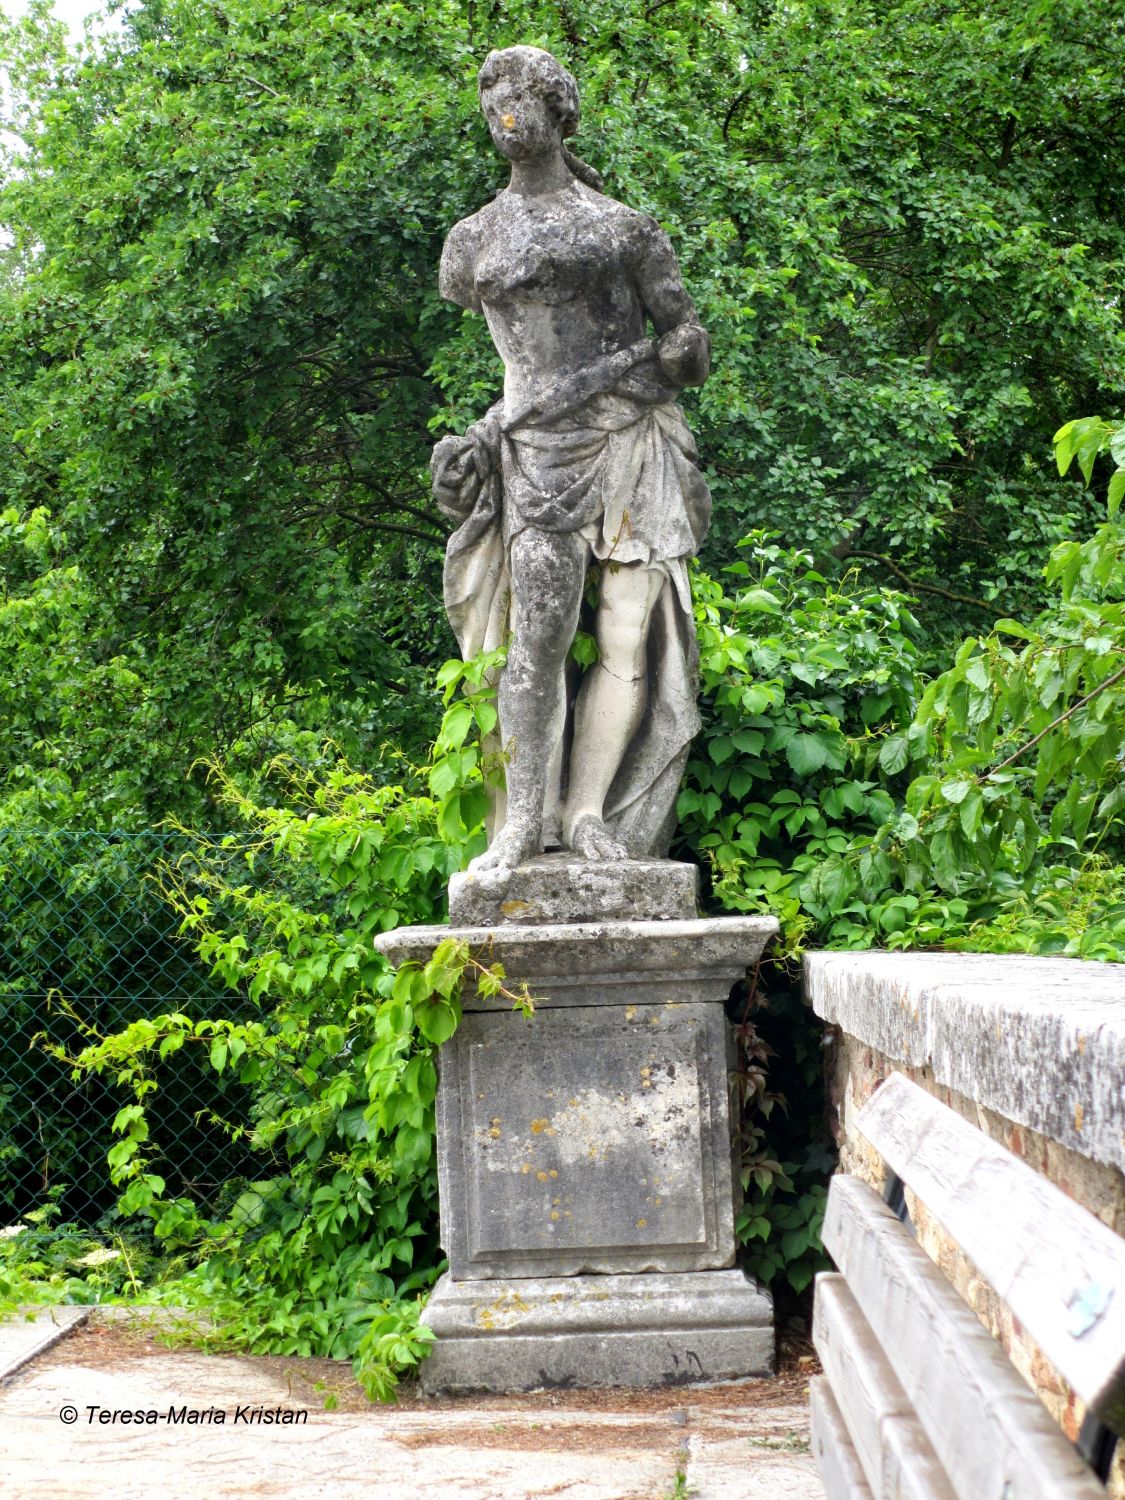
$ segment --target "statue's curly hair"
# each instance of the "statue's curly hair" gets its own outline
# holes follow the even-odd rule
[[[577,132],[580,115],[578,88],[575,77],[544,49],[528,46],[515,46],[489,52],[478,74],[478,96],[506,74],[519,74],[528,80],[539,94],[551,107],[560,123],[563,140]],[[565,164],[578,179],[599,192],[604,188],[603,180],[597,171],[572,153],[564,143],[562,150]]]

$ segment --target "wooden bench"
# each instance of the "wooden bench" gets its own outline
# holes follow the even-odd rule
[[[890,1176],[885,1199],[859,1178],[838,1175],[831,1184],[823,1238],[839,1272],[818,1276],[814,1304],[814,1340],[825,1374],[812,1382],[812,1441],[828,1500],[1102,1500],[1115,1433],[1125,1432],[1125,1241],[1036,1172],[898,1072],[884,1082],[856,1120],[858,1130],[881,1155]],[[1014,1317],[1088,1410],[1080,1451],[1070,1443],[986,1329],[914,1238],[905,1209],[904,1184],[1007,1306]]]

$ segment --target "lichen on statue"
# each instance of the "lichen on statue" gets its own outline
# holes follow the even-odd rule
[[[575,79],[549,54],[531,46],[490,53],[479,74],[480,102],[495,145],[512,164],[511,183],[479,212],[455,225],[443,250],[440,274],[441,295],[484,316],[505,368],[504,396],[462,436],[443,438],[432,456],[437,504],[461,523],[448,544],[445,573],[445,605],[465,658],[509,642],[497,700],[507,785],[487,849],[469,868],[496,881],[547,846],[562,845],[591,860],[663,855],[672,831],[676,795],[691,740],[698,729],[696,647],[687,568],[710,523],[710,497],[677,396],[682,386],[702,383],[709,370],[709,339],[683,286],[670,241],[654,220],[602,194],[600,178],[563,144],[579,125]],[[566,660],[580,620],[587,570],[601,566],[593,630],[599,655],[570,699]]]

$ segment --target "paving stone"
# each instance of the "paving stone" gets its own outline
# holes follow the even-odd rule
[[[29,1309],[26,1314],[18,1314],[0,1323],[0,1382],[5,1380],[38,1355],[53,1346],[73,1328],[82,1324],[89,1317],[89,1307],[60,1306]]]
[[[685,1474],[695,1500],[824,1500],[807,1445],[807,1407],[788,1399],[771,1406],[759,1382],[749,1403],[744,1389],[606,1394],[588,1401],[576,1393],[478,1401],[434,1400],[401,1408],[361,1404],[346,1366],[329,1362],[222,1356],[164,1350],[142,1337],[123,1351],[118,1327],[107,1328],[102,1358],[96,1332],[81,1332],[17,1374],[0,1392],[4,1496],[16,1500],[133,1500],[138,1495],[193,1500],[275,1497],[293,1500],[412,1499],[439,1491],[445,1500],[661,1500],[675,1490],[677,1470]],[[150,1424],[88,1421],[88,1407],[156,1413],[163,1419]],[[235,1421],[238,1409],[309,1413],[300,1424]],[[169,1424],[166,1412],[183,1407],[225,1413],[225,1422]],[[342,1390],[340,1410],[323,1410],[323,1384]],[[73,1425],[60,1421],[60,1410],[69,1404],[79,1413]]]

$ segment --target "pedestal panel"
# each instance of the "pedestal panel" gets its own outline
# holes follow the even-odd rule
[[[633,1005],[546,1009],[529,1020],[515,1013],[468,1014],[442,1055],[438,1126],[442,1237],[454,1279],[720,1268],[734,1264],[733,1181],[727,1096],[731,1054],[721,1005]]]

